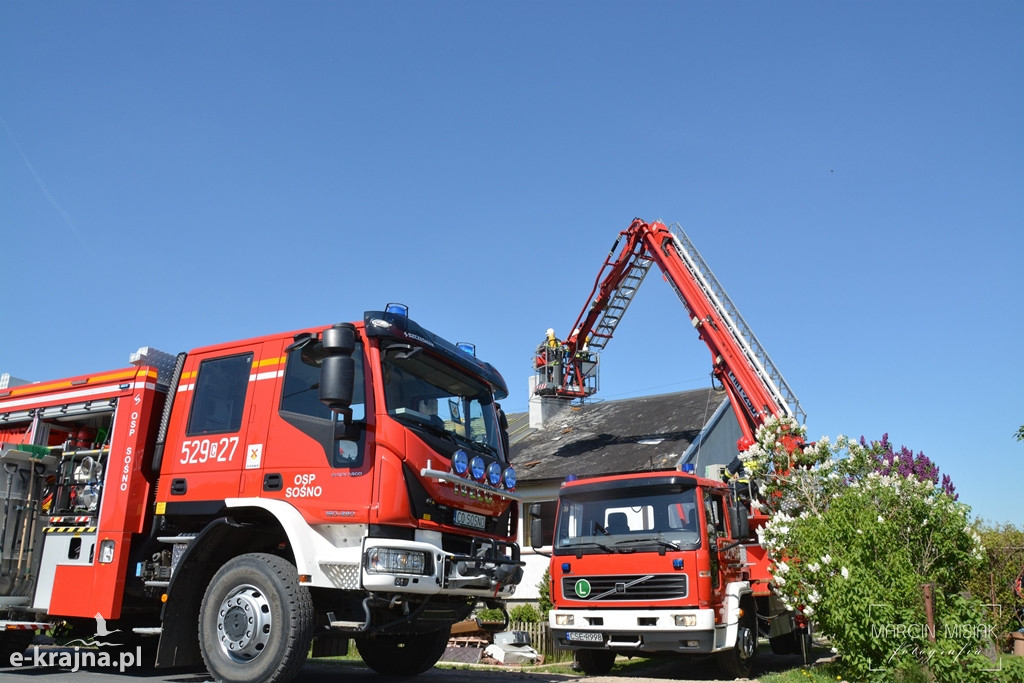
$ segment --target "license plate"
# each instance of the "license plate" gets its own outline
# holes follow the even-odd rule
[[[486,517],[476,514],[467,512],[460,510],[455,510],[454,522],[458,525],[483,530],[486,528]]]
[[[578,642],[594,642],[603,643],[603,634],[596,632],[575,632],[571,631],[566,633],[566,640]]]

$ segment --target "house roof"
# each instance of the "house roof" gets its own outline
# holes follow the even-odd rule
[[[674,468],[722,403],[729,400],[724,392],[707,388],[682,392],[568,406],[539,429],[528,429],[528,413],[509,415],[511,442],[511,459],[521,482],[561,479],[570,474],[589,476]]]

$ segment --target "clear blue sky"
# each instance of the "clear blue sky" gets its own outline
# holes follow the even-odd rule
[[[804,404],[810,435],[882,436],[935,459],[979,517],[1021,524],[1024,448],[1013,436],[1024,420],[1024,2],[1003,2],[93,2],[2,0],[0,4],[0,288],[0,370],[35,381],[125,366],[129,352],[144,344],[176,352],[209,343],[358,318],[364,310],[403,300],[419,322],[454,340],[469,340],[503,372],[512,390],[505,409],[525,410],[531,354],[548,326],[567,334],[617,233],[638,217],[682,224]],[[668,286],[652,274],[604,355],[601,398],[611,399],[707,387],[710,359]]]

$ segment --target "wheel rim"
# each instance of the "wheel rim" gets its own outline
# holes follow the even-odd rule
[[[269,602],[262,591],[251,585],[241,585],[232,590],[219,605],[217,617],[217,637],[222,652],[230,659],[240,662],[251,661],[262,653],[270,639],[273,624],[273,620]]]
[[[750,628],[746,626],[741,626],[737,636],[738,640],[737,645],[741,658],[745,660],[753,657],[755,651],[756,643]]]

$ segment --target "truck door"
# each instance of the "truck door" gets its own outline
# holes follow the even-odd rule
[[[212,503],[238,496],[244,463],[251,452],[258,452],[266,433],[266,423],[251,417],[259,402],[256,397],[265,393],[260,383],[271,384],[277,373],[260,373],[260,345],[249,345],[193,354],[186,366],[176,400],[176,414],[169,433],[178,437],[168,442],[159,497],[171,506],[176,502],[208,501]],[[178,405],[188,409],[179,412]]]
[[[309,523],[368,523],[372,500],[373,438],[368,422],[372,413],[372,399],[368,386],[362,343],[357,343],[353,355],[355,368],[353,399],[348,423],[319,400],[320,367],[304,360],[301,348],[284,349],[281,354],[284,365],[279,394],[272,402],[275,414],[271,420],[258,481],[247,471],[245,495],[281,499],[295,506]]]
[[[705,521],[707,533],[712,587],[712,597],[710,602],[716,609],[721,606],[724,594],[723,588],[724,584],[722,558],[716,549],[720,546],[719,539],[727,537],[725,518],[724,496],[719,492],[704,490]]]

